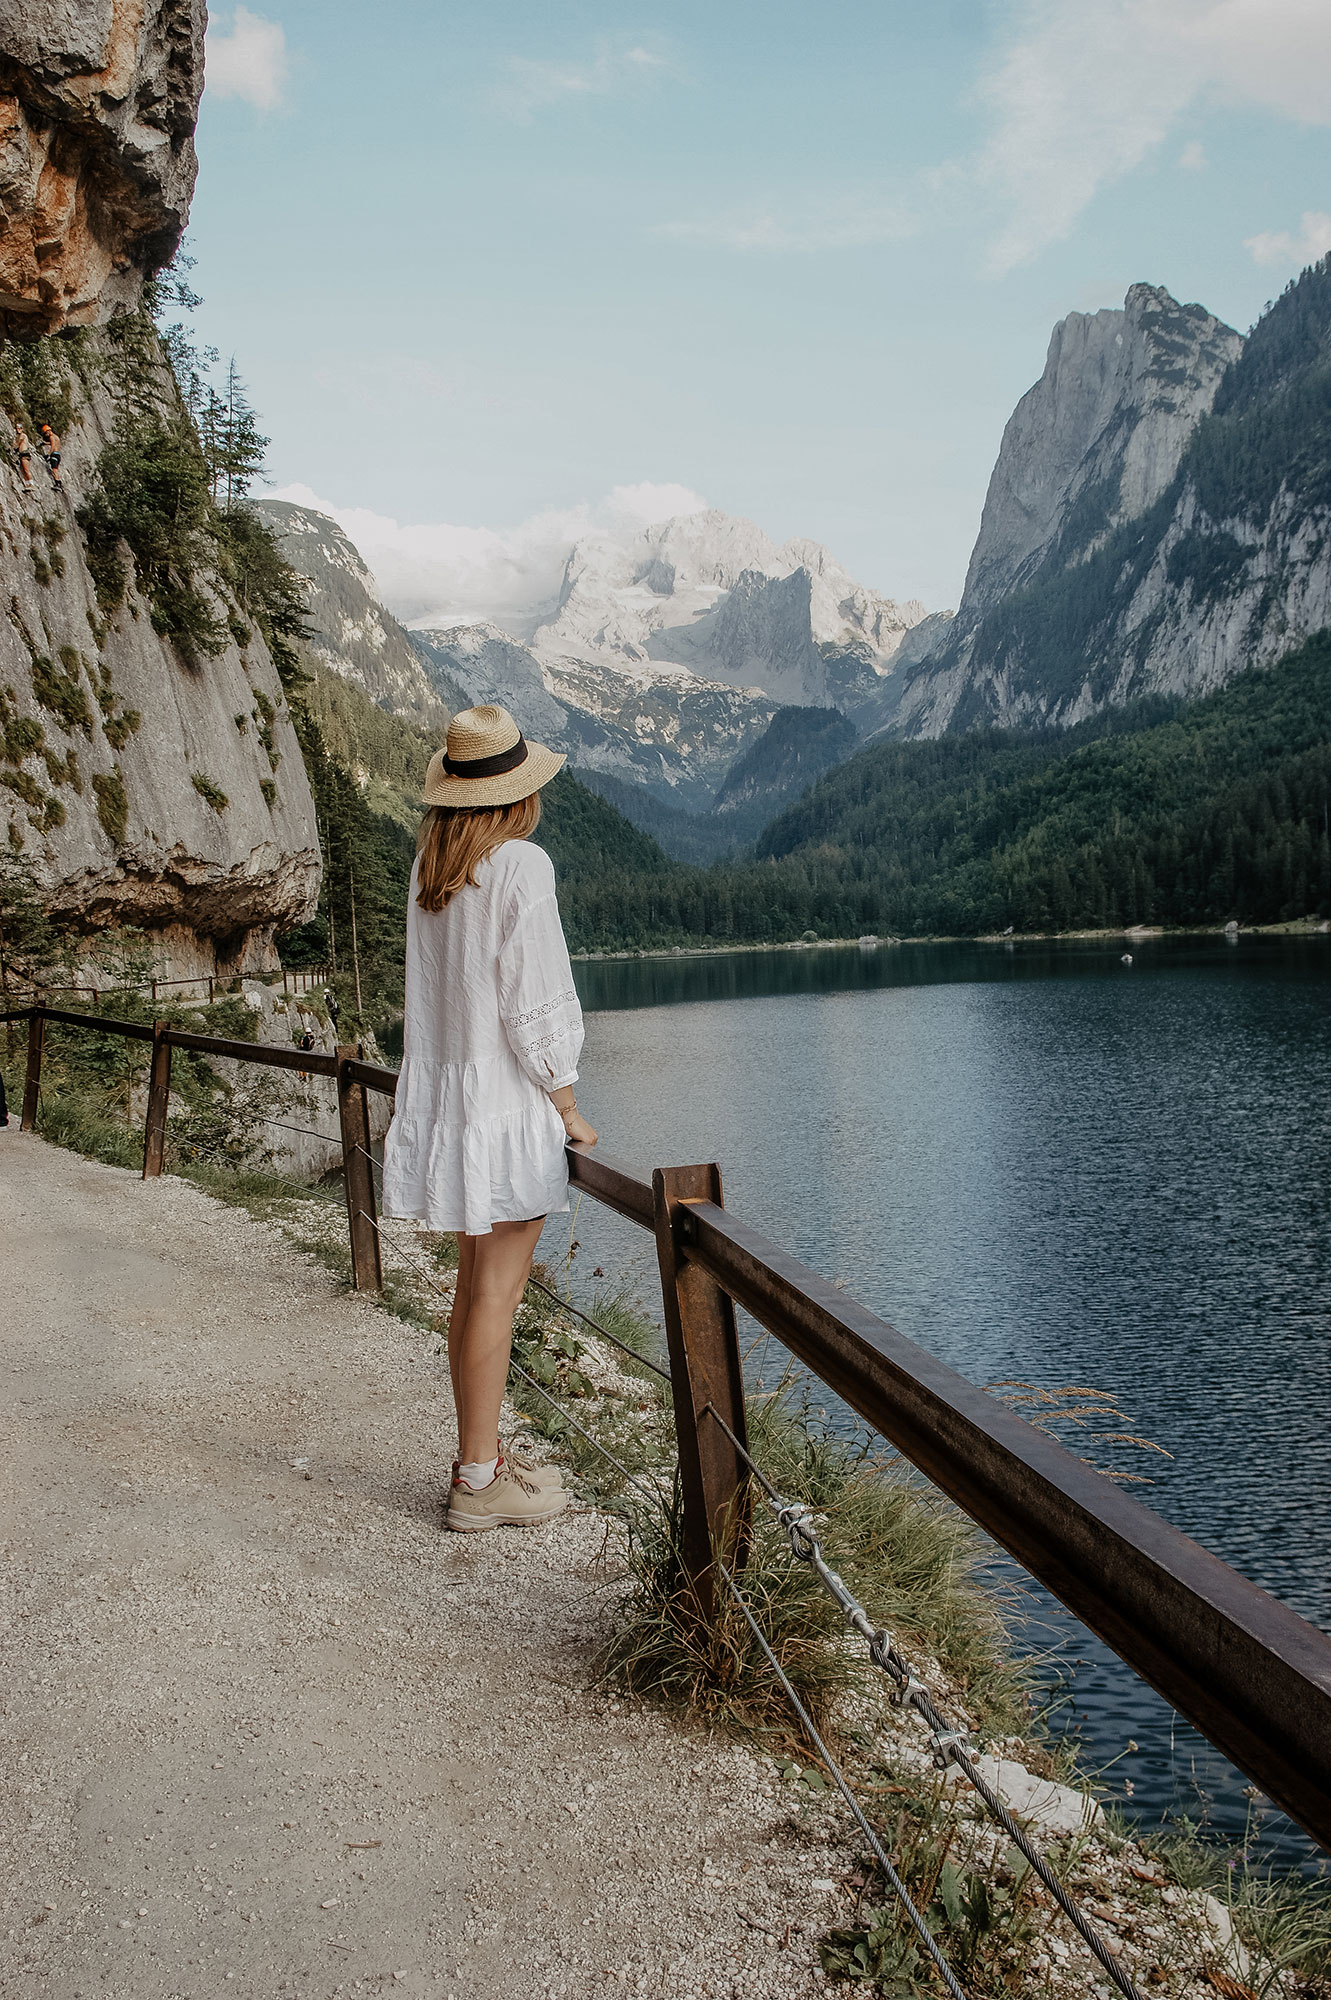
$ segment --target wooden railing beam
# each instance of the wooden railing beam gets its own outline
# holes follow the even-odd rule
[[[704,1618],[712,1619],[715,1609],[715,1554],[734,1564],[743,1559],[749,1519],[749,1479],[746,1467],[722,1429],[706,1413],[710,1404],[740,1440],[747,1443],[744,1392],[733,1302],[707,1271],[684,1255],[680,1230],[681,1210],[699,1199],[721,1205],[720,1168],[712,1163],[656,1170],[653,1175],[654,1229],[660,1272],[678,1450],[682,1501],[681,1552]]]
[[[26,1075],[21,1120],[21,1131],[35,1131],[37,1123],[46,1019],[46,1011],[37,1005],[30,1011]]]
[[[155,1021],[151,1060],[147,1108],[145,1120],[143,1179],[161,1176],[164,1162],[166,1125],[168,1117],[172,1055],[172,1045],[164,1025]]]
[[[354,1285],[357,1291],[382,1291],[383,1280],[370,1149],[371,1137],[366,1084],[351,1072],[359,1066],[360,1049],[354,1045],[338,1045],[336,1069],[347,1210]]]

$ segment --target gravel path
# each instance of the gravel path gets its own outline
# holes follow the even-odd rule
[[[824,1992],[815,1940],[846,1909],[836,1821],[821,1804],[797,1805],[766,1764],[588,1690],[588,1658],[615,1583],[600,1563],[605,1523],[583,1511],[540,1530],[454,1538],[439,1532],[452,1431],[446,1369],[415,1330],[342,1286],[281,1233],[170,1177],[152,1183],[49,1146],[11,1127],[0,1133],[0,1242],[5,1298],[0,1429],[4,1611],[0,1663],[0,1992],[23,2000],[405,1993],[464,2000],[598,1994],[801,1996]]]

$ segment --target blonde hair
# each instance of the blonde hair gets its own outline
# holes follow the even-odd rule
[[[476,883],[476,868],[485,857],[506,840],[527,838],[539,823],[541,811],[539,793],[500,807],[430,807],[423,818],[417,840],[417,901],[425,911],[439,912],[464,885]]]

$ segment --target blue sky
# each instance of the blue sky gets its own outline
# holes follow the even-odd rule
[[[1245,328],[1303,262],[1331,248],[1331,6],[1317,0],[859,0],[561,5],[262,0],[213,10],[192,234],[201,336],[237,358],[265,421],[274,483],[307,488],[356,524],[396,609],[490,612],[549,571],[580,528],[619,526],[700,499],[758,522],[776,539],[805,534],[826,543],[864,583],[936,607],[956,603],[1004,421],[1041,369],[1051,325],[1066,312],[1119,304],[1133,280],[1157,282]]]

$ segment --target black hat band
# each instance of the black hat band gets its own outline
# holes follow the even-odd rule
[[[461,779],[480,779],[501,775],[517,768],[528,758],[528,746],[520,733],[516,742],[510,749],[489,757],[469,760],[455,760],[449,757],[445,749],[442,761],[444,771],[450,776]]]

